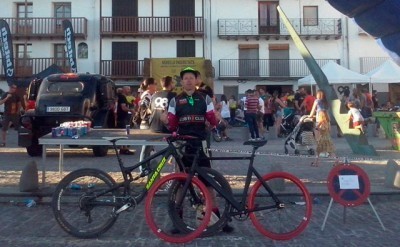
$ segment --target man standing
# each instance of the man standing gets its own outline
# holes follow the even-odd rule
[[[295,94],[294,98],[295,104],[295,109],[297,114],[302,115],[303,112],[302,111],[301,106],[303,102],[305,93],[305,89],[304,88],[300,88]]]
[[[130,117],[129,116],[134,113],[134,110],[133,110],[129,108],[129,104],[126,98],[127,92],[128,94],[128,89],[124,88],[123,87],[122,91],[118,92],[117,97],[118,97],[117,106],[117,111],[116,115],[117,115],[116,127],[125,129],[127,125],[130,125],[129,121]],[[121,146],[120,150],[120,154],[132,155],[135,153],[126,146]]]
[[[310,90],[306,89],[308,90],[305,90],[306,94],[302,104],[301,104],[300,108],[305,110],[303,112],[307,115],[309,115],[312,109],[315,99],[316,98],[312,95],[311,94]]]
[[[151,113],[150,120],[150,131],[158,133],[169,133],[169,131],[160,119],[162,113],[168,111],[168,107],[169,103],[176,95],[176,93],[172,92],[174,85],[172,78],[173,77],[168,76],[161,78],[161,84],[162,90],[157,92],[152,96],[151,100],[150,109]]]
[[[19,126],[20,126],[19,115],[21,107],[21,100],[19,96],[16,94],[17,85],[13,84],[9,86],[9,91],[2,96],[0,101],[0,105],[4,104],[4,113],[2,125],[2,142],[0,143],[0,147],[4,147],[6,144],[6,134],[10,124],[11,122],[14,126],[14,130],[18,130]]]
[[[198,137],[199,139],[189,141],[190,145],[185,148],[185,153],[190,155],[182,158],[183,163],[187,166],[190,167],[192,163],[193,156],[200,147],[201,149],[199,166],[207,167],[211,167],[210,160],[207,159],[206,139],[207,137],[206,122],[207,120],[214,129],[217,123],[215,116],[213,103],[211,98],[207,95],[202,93],[196,89],[196,85],[197,71],[191,68],[186,68],[180,72],[181,81],[183,90],[180,94],[171,100],[168,109],[168,113],[164,113],[161,117],[162,121],[167,124],[170,131],[176,131],[181,135],[189,135]],[[222,229],[226,232],[234,231],[232,227],[227,225]],[[215,193],[213,189],[209,188],[209,190],[215,201]],[[214,208],[213,211],[219,217],[219,212],[218,208]]]

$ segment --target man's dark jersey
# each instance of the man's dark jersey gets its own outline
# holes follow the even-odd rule
[[[162,122],[161,123],[160,117],[163,112],[168,110],[168,106],[171,99],[175,97],[176,93],[166,90],[162,90],[164,91],[159,91],[152,95],[150,106],[151,114],[149,122],[150,124],[150,130],[154,132],[160,133],[168,133],[170,132]]]
[[[211,126],[216,126],[216,121],[214,111],[214,107],[212,101],[210,97],[196,90],[191,96],[187,96],[186,92],[183,92],[171,100],[168,109],[169,131],[178,131],[178,134],[185,135],[190,135],[197,136],[203,139],[207,137],[205,121],[207,120]],[[193,105],[189,102],[193,101]]]

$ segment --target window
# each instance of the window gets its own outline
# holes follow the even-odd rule
[[[32,4],[30,3],[25,3],[27,4],[21,3],[19,4],[17,4],[17,12],[18,24],[16,32],[22,34],[29,35],[31,32],[32,34],[32,19],[28,19],[31,18],[32,18]]]
[[[33,8],[32,3],[26,3],[28,4],[20,3],[18,4],[17,5],[17,18],[31,18],[32,16],[32,10]]]
[[[71,17],[71,3],[54,3],[54,16],[57,18],[62,18],[60,19],[69,18]]]
[[[30,44],[18,44],[17,43],[16,48],[17,66],[21,67],[26,66],[32,66],[31,56],[32,52],[32,45]]]
[[[195,40],[177,40],[177,57],[195,57],[196,55],[195,48]]]
[[[318,6],[304,6],[303,9],[303,15],[304,21],[303,25],[306,26],[317,26],[318,24]]]
[[[260,1],[258,4],[259,31],[262,34],[266,34],[279,33],[279,16],[277,11],[277,7],[280,3],[277,1]]]
[[[55,64],[62,68],[68,67],[67,66],[67,62],[66,53],[65,44],[55,44],[54,47],[54,52]]]
[[[65,93],[78,93],[83,91],[84,86],[82,82],[55,82],[48,85],[47,92],[52,93],[56,92],[56,93],[60,92]]]
[[[88,45],[85,43],[83,42],[78,44],[78,58],[83,59],[87,59],[88,57]]]
[[[239,61],[238,65],[239,77],[258,77],[259,75],[259,44],[239,44]]]
[[[54,17],[58,18],[60,20],[57,20],[56,24],[57,26],[61,26],[62,24],[62,20],[71,17],[71,3],[54,3]]]

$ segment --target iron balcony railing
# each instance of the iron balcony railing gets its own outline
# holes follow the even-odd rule
[[[101,35],[111,36],[114,35],[129,35],[133,36],[144,35],[191,35],[198,36],[204,34],[204,17],[101,17]]]
[[[110,77],[114,79],[127,79],[142,78],[144,74],[144,60],[101,60],[100,65],[100,73],[106,76]]]
[[[363,74],[367,73],[383,64],[385,62],[391,58],[388,57],[360,57],[360,70],[362,74]]]
[[[219,62],[219,79],[245,79],[276,78],[300,78],[308,75],[311,73],[303,59],[221,59]],[[316,61],[321,68],[330,61],[340,63],[340,59],[316,59]]]
[[[285,25],[278,19],[218,19],[218,36],[257,36],[280,35],[290,35]],[[289,19],[295,29],[300,36],[333,35],[341,35],[342,33],[341,19],[325,18],[315,19],[293,18]]]
[[[62,21],[66,18],[4,18],[7,22],[9,24],[12,35],[15,38],[64,38],[64,33],[62,25]],[[71,21],[76,38],[86,39],[87,35],[87,19],[83,17],[78,17],[74,18],[67,18]]]
[[[65,72],[70,72],[70,65],[67,59],[47,58],[15,58],[14,60],[15,78],[25,78],[30,77],[44,70],[50,66],[55,64],[61,68]],[[0,77],[5,79],[5,73],[3,67],[2,61],[0,59]]]

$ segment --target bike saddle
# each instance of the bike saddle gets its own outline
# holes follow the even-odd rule
[[[264,146],[267,142],[267,140],[257,140],[253,141],[246,141],[242,144],[245,145],[251,145],[255,147],[260,147]]]

